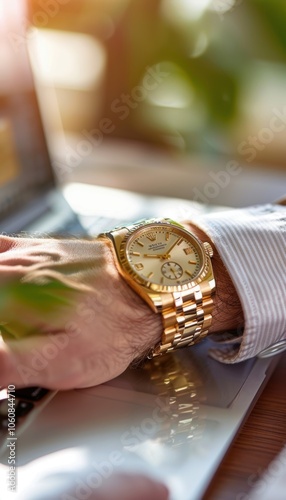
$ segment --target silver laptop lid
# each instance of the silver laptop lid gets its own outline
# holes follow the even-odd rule
[[[22,211],[37,197],[41,196],[53,186],[54,182],[51,166],[33,80],[27,49],[26,21],[27,19],[24,8],[24,3],[17,0],[9,0],[9,2],[1,2],[0,17],[0,230],[3,230],[5,220],[13,215]]]

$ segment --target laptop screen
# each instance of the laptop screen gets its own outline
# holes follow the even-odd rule
[[[27,49],[23,20],[23,11],[21,17],[21,4],[24,8],[24,2],[11,0],[7,1],[0,0],[0,223],[6,216],[11,214],[25,204],[32,200],[53,184],[53,176],[38,105]]]

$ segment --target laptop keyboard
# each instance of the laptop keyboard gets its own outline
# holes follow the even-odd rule
[[[75,214],[67,220],[62,223],[59,227],[55,228],[52,234],[56,234],[64,237],[67,236],[77,236],[77,237],[89,235],[95,236],[100,233],[114,228],[125,224],[127,225],[131,223],[131,221],[122,221],[114,218],[110,218],[99,216],[81,216],[81,221]]]
[[[8,440],[12,440],[20,434],[28,420],[27,420],[33,410],[40,410],[51,398],[55,392],[44,388],[36,387],[32,387],[17,389],[11,392],[6,389],[0,387],[0,456],[7,448]]]
[[[55,232],[59,233],[62,235],[83,235],[87,234],[85,229],[82,225],[79,220],[76,216],[74,216],[61,226],[56,229]]]

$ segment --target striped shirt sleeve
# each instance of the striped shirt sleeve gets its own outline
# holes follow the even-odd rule
[[[238,362],[257,355],[270,346],[284,340],[286,345],[286,206],[266,204],[261,206],[217,212],[201,215],[193,222],[207,233],[213,241],[233,281],[241,301],[244,313],[245,327],[241,339],[233,344],[218,343],[218,347],[212,350],[212,356],[223,362],[230,363]]]

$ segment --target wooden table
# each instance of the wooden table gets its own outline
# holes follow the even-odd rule
[[[218,470],[203,499],[204,500],[245,500],[253,485],[261,476],[286,442],[286,353],[284,353],[271,378],[247,420]]]

